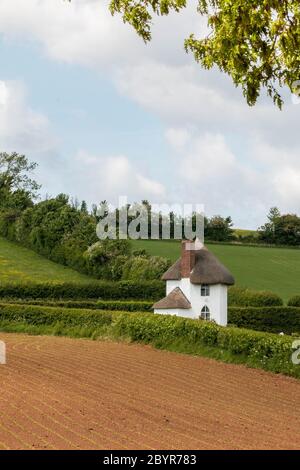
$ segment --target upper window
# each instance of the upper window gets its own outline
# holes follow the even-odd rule
[[[210,289],[209,285],[205,284],[201,285],[201,296],[209,296],[210,294]]]
[[[210,321],[210,311],[208,307],[208,306],[205,305],[202,309],[201,312],[201,319]]]

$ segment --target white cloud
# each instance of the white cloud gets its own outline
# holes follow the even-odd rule
[[[129,201],[140,201],[143,199],[148,198],[154,201],[165,197],[165,187],[159,182],[146,176],[133,165],[127,157],[123,155],[109,156],[101,156],[93,155],[81,150],[69,164],[68,168],[64,170],[65,189],[69,193],[82,199],[86,199],[90,202],[99,202],[104,199],[106,199],[116,204],[119,196],[127,196]]]
[[[166,138],[169,143],[175,150],[179,151],[184,148],[185,145],[190,141],[191,135],[189,131],[187,129],[183,128],[168,128],[165,134]]]
[[[288,167],[282,169],[282,171],[275,173],[273,178],[274,184],[277,190],[281,197],[283,208],[287,208],[293,206],[295,209],[300,207],[300,168],[296,170],[294,168]]]
[[[162,63],[158,61],[154,61],[147,58],[134,66],[120,67],[115,74],[115,82],[120,93],[128,96],[148,110],[155,113],[166,122],[168,127],[180,127],[193,126],[209,132],[220,133],[235,133],[237,137],[241,135],[246,135],[252,139],[259,137],[270,143],[275,142],[281,145],[299,144],[298,133],[298,126],[299,106],[293,105],[289,95],[283,111],[279,111],[270,100],[260,99],[255,107],[249,107],[242,95],[241,90],[234,87],[230,78],[214,69],[209,71],[204,70],[198,65],[188,60],[183,64]]]
[[[153,180],[140,174],[137,174],[136,177],[138,185],[139,190],[141,195],[140,197],[139,199],[143,199],[146,197],[152,196],[153,199],[157,199],[160,200],[166,196],[166,191],[164,185],[159,182]],[[142,195],[146,195],[143,197]]]
[[[177,173],[177,177],[182,183],[182,187],[181,192],[186,201],[190,199],[199,204],[203,204],[208,215],[219,213],[230,215],[237,205],[237,201],[242,214],[246,208],[249,209],[250,204],[248,190],[252,188],[253,184],[257,185],[259,181],[250,169],[244,167],[239,161],[227,143],[223,135],[206,133],[202,134],[195,131],[190,133],[188,138],[183,146],[178,149],[176,138],[174,147],[175,153],[175,166]],[[252,222],[254,218],[250,222],[249,211],[248,209],[242,222],[247,225]],[[168,135],[176,135],[176,130],[176,129],[169,129]],[[177,131],[184,133],[183,128]]]
[[[8,151],[32,152],[33,151],[46,152],[53,148],[54,142],[54,138],[51,136],[49,123],[46,116],[32,109],[27,103],[26,92],[24,87],[21,82],[4,81],[0,81],[0,135],[1,149]]]
[[[108,2],[103,2],[96,0],[74,0],[70,3],[62,0],[25,0],[1,0],[0,7],[0,30],[8,40],[13,39],[31,39],[39,42],[51,58],[70,63],[93,66],[100,64],[104,65],[118,59],[122,59],[123,54],[133,45],[142,47],[142,43],[137,43],[134,33],[123,25],[119,18],[112,18],[108,10]]]
[[[254,153],[258,161],[263,163],[264,167],[264,174],[269,176],[265,181],[272,189],[274,196],[276,197],[282,211],[287,211],[299,212],[300,202],[300,169],[299,148],[293,147],[286,149],[279,148],[273,145],[267,144],[264,142],[258,141],[254,143]]]
[[[153,33],[153,42],[147,47],[128,24],[124,24],[120,15],[112,16],[109,10],[109,0],[75,0],[71,2],[59,0],[1,0],[0,7],[0,30],[8,40],[18,38],[32,39],[39,42],[50,57],[65,62],[91,66],[96,68],[137,63],[146,55],[150,53],[153,57],[171,60],[177,63],[182,61],[185,56],[183,49],[183,40],[190,32],[190,26],[196,31],[205,29],[204,22],[196,13],[196,0],[192,1],[190,6],[179,15],[172,12],[169,17],[156,18]],[[172,30],[176,31],[176,35],[170,34]],[[172,41],[172,48],[168,47]]]
[[[246,229],[260,225],[264,222],[267,209],[277,204],[283,212],[297,212],[300,205],[300,163],[298,153],[290,151],[286,153],[274,146],[267,145],[257,139],[250,144],[249,153],[256,156],[251,162],[247,160],[243,161],[233,150],[223,135],[204,133],[197,131],[171,128],[167,132],[167,137],[175,152],[173,156],[178,180],[182,182],[181,195],[185,200],[192,200],[203,204],[208,215],[219,213],[226,215],[238,215],[238,224]],[[184,144],[178,146],[177,135],[189,135]]]
[[[226,144],[224,137],[222,135],[214,134],[205,134],[205,135],[191,139],[188,148],[180,165],[180,173],[188,180],[192,182],[198,182],[207,185],[209,179],[219,179],[220,175],[223,180],[232,174],[235,170],[237,163],[233,154]]]

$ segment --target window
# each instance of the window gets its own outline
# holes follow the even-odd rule
[[[201,296],[209,296],[210,294],[210,289],[209,285],[205,284],[201,285]]]
[[[202,308],[201,313],[201,319],[206,320],[210,320],[210,312],[209,308],[206,305]]]

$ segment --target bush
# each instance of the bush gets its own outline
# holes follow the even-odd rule
[[[288,305],[288,306],[295,307],[300,307],[300,295],[295,295],[297,296],[293,296],[290,300],[289,298]]]
[[[59,300],[39,299],[35,300],[31,299],[27,299],[27,301],[15,299],[3,299],[3,302],[7,303],[11,303],[17,305],[25,305],[23,304],[38,306],[58,307],[63,308],[101,310],[134,312],[138,311],[141,312],[152,311],[153,302],[149,301],[135,301],[127,300],[129,301],[113,300]]]
[[[18,323],[26,323],[29,325],[41,325],[45,326],[50,325],[54,325],[58,323],[65,326],[97,327],[101,327],[104,325],[108,325],[112,323],[112,314],[107,311],[101,311],[97,312],[83,309],[70,309],[46,307],[27,305],[29,306],[24,306],[9,304],[0,304],[0,321],[7,320]]]
[[[300,377],[300,368],[291,362],[292,343],[293,339],[290,337],[230,327],[222,327],[210,322],[186,319],[169,315],[163,316],[146,314],[142,315],[134,314],[119,314],[115,321],[115,328],[119,334],[127,336],[134,341],[140,341],[162,347],[166,347],[171,343],[179,340],[184,341],[189,352],[197,351],[197,345],[217,348],[235,355],[243,356],[246,363],[277,372],[281,372]]]
[[[171,265],[171,261],[165,258],[157,256],[150,256],[140,255],[129,258],[124,264],[122,278],[125,279],[138,281],[143,280],[159,279],[163,274]]]
[[[0,298],[29,299],[68,299],[73,300],[78,299],[109,299],[113,300],[118,299],[158,300],[165,295],[165,284],[161,281],[151,281],[143,282],[123,281],[117,282],[100,281],[86,284],[76,283],[39,283],[17,284],[0,284]]]
[[[283,300],[276,294],[271,292],[265,291],[256,291],[248,289],[235,287],[230,287],[228,290],[228,305],[233,306],[242,306],[246,307],[249,306],[257,307],[264,306],[279,306],[283,305]]]
[[[300,333],[300,308],[296,307],[282,307],[273,306],[269,307],[229,307],[228,312],[228,319],[229,323],[239,327],[242,327],[260,331],[266,331],[276,333],[284,332],[285,334]]]

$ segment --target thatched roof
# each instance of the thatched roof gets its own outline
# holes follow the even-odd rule
[[[162,280],[180,280],[181,278],[181,258],[179,258],[162,276]]]
[[[195,252],[195,263],[190,275],[190,281],[194,284],[207,284],[211,285],[216,284],[233,285],[235,281],[233,277],[226,267],[220,263],[218,259],[205,247]],[[181,257],[166,271],[162,277],[163,280],[181,280]]]
[[[171,291],[168,295],[153,305],[153,308],[164,309],[187,309],[191,308],[191,304],[190,303],[182,291],[179,287],[177,287]]]

